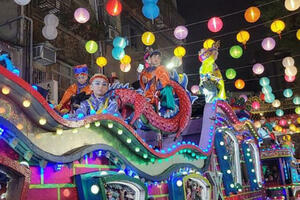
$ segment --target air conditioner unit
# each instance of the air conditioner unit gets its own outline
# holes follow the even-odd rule
[[[59,104],[58,103],[58,82],[55,80],[52,80],[44,82],[38,84],[38,85],[46,90],[48,90],[48,94],[46,100],[50,102],[55,105]]]
[[[35,45],[33,49],[33,57],[34,61],[38,62],[41,64],[46,66],[49,65],[56,63],[56,52],[55,48],[51,47],[49,44],[43,43],[41,44]]]

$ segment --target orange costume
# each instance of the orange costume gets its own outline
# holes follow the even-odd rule
[[[61,113],[66,113],[70,112],[71,108],[71,98],[81,93],[85,93],[85,95],[90,95],[92,92],[88,83],[88,80],[86,80],[86,82],[82,84],[81,84],[78,82],[71,85],[65,92],[60,102],[56,107],[56,111],[57,110]],[[76,78],[80,75],[88,76],[88,69],[86,65],[78,65],[73,68],[74,72]]]

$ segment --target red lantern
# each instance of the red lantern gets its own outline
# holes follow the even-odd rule
[[[106,5],[106,11],[112,16],[117,16],[121,13],[122,9],[122,5],[120,1],[121,0],[108,0],[107,4]]]
[[[285,75],[284,77],[286,82],[294,82],[296,77],[297,76],[289,76]]]
[[[281,125],[279,126],[285,127],[287,123],[288,122],[284,119],[280,119],[279,124]]]
[[[213,17],[209,19],[208,24],[208,29],[212,32],[219,32],[221,30],[223,26],[223,22],[222,22],[221,18],[217,17]]]
[[[265,100],[265,96],[262,92],[259,97],[263,102]]]

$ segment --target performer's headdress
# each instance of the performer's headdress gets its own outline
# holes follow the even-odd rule
[[[89,75],[88,74],[88,68],[86,64],[82,64],[84,65],[78,65],[73,67],[74,75],[77,76],[81,74]]]
[[[98,73],[96,74],[95,74],[91,77],[89,83],[90,81],[90,85],[92,83],[94,79],[99,78],[105,79],[109,84],[109,79],[103,74]]]

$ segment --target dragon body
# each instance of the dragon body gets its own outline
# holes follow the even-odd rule
[[[179,100],[179,111],[174,117],[170,118],[165,118],[161,116],[154,110],[153,105],[149,103],[145,97],[134,90],[128,89],[115,89],[114,93],[118,99],[118,104],[121,109],[128,105],[134,106],[134,115],[130,123],[132,125],[139,118],[144,115],[151,125],[159,129],[164,132],[171,133],[176,133],[175,139],[177,139],[182,131],[186,128],[190,119],[191,115],[191,110],[192,112],[191,105],[192,103],[189,96],[186,92],[185,88],[184,88],[179,84],[175,81],[171,80],[169,85],[172,87]]]

